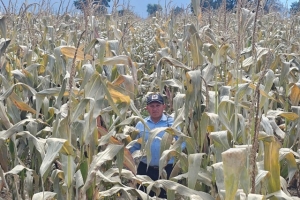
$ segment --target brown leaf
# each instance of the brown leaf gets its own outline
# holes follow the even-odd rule
[[[13,103],[14,103],[16,107],[23,111],[31,112],[31,113],[35,114],[37,113],[35,109],[32,108],[27,104],[20,100],[20,99],[14,92],[12,93],[11,93],[10,97],[9,97]]]
[[[130,104],[130,97],[121,93],[114,89],[112,84],[109,81],[107,85],[108,87],[108,89],[112,98],[115,104],[116,103],[120,103],[125,102],[126,104]]]
[[[294,106],[298,105],[298,104],[300,100],[300,88],[298,84],[293,84],[290,89],[290,95],[289,95],[292,105]]]
[[[61,53],[67,57],[70,58],[74,58],[76,50],[76,48],[74,47],[61,47]],[[93,60],[93,57],[92,56],[88,54],[84,54],[84,52],[82,50],[78,49],[77,52],[76,56],[76,60]]]

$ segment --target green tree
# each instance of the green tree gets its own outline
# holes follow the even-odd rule
[[[264,9],[268,14],[272,9],[272,11],[276,11],[278,12],[282,11],[283,6],[284,7],[282,3],[278,0],[267,0],[264,7]]]
[[[153,15],[154,14],[158,11],[162,11],[162,9],[161,5],[157,4],[148,4],[147,7],[147,11],[149,16]]]
[[[300,11],[300,2],[299,1],[297,2],[293,2],[290,7],[290,12],[291,14],[295,14]]]
[[[265,4],[264,5],[264,9],[267,13],[268,12],[272,9],[274,11],[280,11],[283,6],[282,5],[279,0],[266,0]],[[203,2],[202,9],[219,9],[221,5],[222,7],[223,1],[223,0],[206,0]],[[229,11],[233,10],[236,5],[237,1],[238,0],[226,0],[226,10]],[[191,5],[191,12],[194,13],[193,11],[193,7]],[[257,0],[255,2],[256,4]]]
[[[223,0],[206,0],[203,2],[202,9],[216,9],[220,8],[221,4],[222,6]],[[226,8],[227,10],[231,10],[235,7],[236,3],[236,0],[226,0]],[[191,12],[194,13],[194,10],[192,5],[191,8]]]
[[[89,3],[92,3],[92,5],[100,5],[99,10],[99,11],[103,11],[104,9],[104,7],[111,7],[109,6],[110,0],[75,0],[74,3],[74,7],[75,5],[76,9],[83,10],[85,6],[86,7]]]
[[[177,6],[173,11],[175,15],[176,15],[180,14],[184,12],[184,9],[180,7]]]
[[[120,17],[126,15],[135,15],[131,10],[127,9],[120,9],[122,10],[118,10],[118,16]]]

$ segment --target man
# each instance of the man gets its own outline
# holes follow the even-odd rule
[[[147,104],[146,109],[150,116],[144,119],[145,122],[151,130],[156,128],[165,127],[171,127],[174,121],[173,117],[165,115],[163,112],[166,107],[163,97],[159,94],[154,93],[147,97]],[[147,175],[153,180],[158,180],[159,176],[159,171],[160,149],[161,139],[166,132],[160,132],[157,136],[153,141],[151,145],[151,157],[152,155],[148,170],[147,167],[147,157],[142,157],[137,170],[137,174],[142,175]],[[144,133],[145,141],[147,141],[149,137],[149,132],[144,126],[143,122],[137,122],[136,128],[140,131],[136,139],[144,137],[143,136]],[[165,168],[167,174],[167,178],[169,178],[173,168],[174,159],[171,159]],[[137,150],[141,150],[141,145],[137,142],[132,148],[131,146],[130,152],[132,153]],[[166,191],[162,189],[159,198],[166,198]],[[154,196],[155,194],[152,190],[149,196]],[[146,192],[146,188],[140,188],[143,190]]]

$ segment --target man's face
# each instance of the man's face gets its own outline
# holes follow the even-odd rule
[[[149,104],[146,107],[147,110],[151,118],[155,120],[160,119],[164,110],[166,106],[163,104],[157,102],[153,102]]]

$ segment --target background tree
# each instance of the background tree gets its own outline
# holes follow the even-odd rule
[[[266,12],[270,12],[270,10],[275,11],[281,11],[282,6],[283,8],[282,2],[281,4],[279,0],[267,0],[264,5],[264,9]],[[203,2],[202,9],[219,9],[222,4],[223,1],[221,0],[206,0]],[[226,7],[227,11],[229,11],[233,10],[236,5],[237,1],[235,0],[226,0]],[[191,5],[191,12],[194,13],[193,11],[193,7]]]
[[[162,11],[162,9],[161,5],[157,4],[148,4],[147,7],[147,11],[149,16],[150,16],[156,13],[156,11]]]
[[[264,9],[268,14],[270,11],[274,11],[278,12],[282,11],[282,8],[284,8],[283,4],[278,0],[268,0],[265,2]]]
[[[175,15],[176,15],[180,14],[184,12],[184,9],[180,7],[177,6],[173,11]]]
[[[98,11],[102,11],[106,10],[103,8],[108,7],[110,7],[109,2],[110,4],[110,0],[94,0],[96,1],[90,0],[75,0],[74,3],[74,7],[75,5],[76,9],[83,10],[84,8],[84,7],[88,6],[89,3],[92,3],[92,5],[99,5],[99,7]]]
[[[122,10],[118,10],[118,15],[119,17],[127,15],[132,15],[133,16],[136,14],[134,12],[129,9],[120,9]]]
[[[218,9],[221,5],[222,4],[222,0],[207,0],[203,2],[202,8],[207,9]],[[226,6],[227,10],[232,10],[236,4],[236,0],[226,0]],[[191,6],[191,12],[194,13],[193,10],[193,6]]]
[[[299,1],[297,2],[293,2],[290,7],[290,12],[291,14],[295,14],[300,11],[300,2]]]

